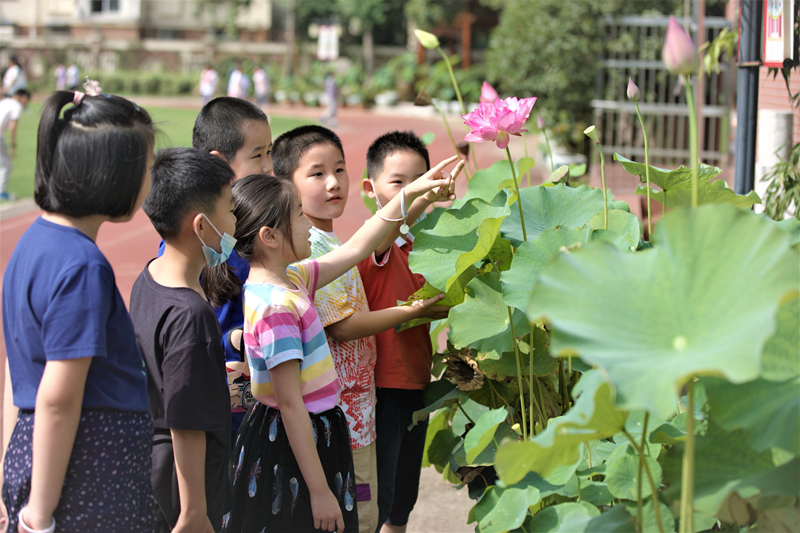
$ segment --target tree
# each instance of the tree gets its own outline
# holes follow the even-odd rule
[[[521,97],[538,96],[537,109],[546,113],[549,123],[559,141],[575,148],[584,142],[583,130],[591,121],[594,82],[604,44],[602,17],[609,15],[635,14],[654,9],[664,13],[672,13],[683,0],[596,0],[589,2],[582,0],[506,0],[498,27],[494,30],[486,60],[490,81],[495,81],[501,93]]]

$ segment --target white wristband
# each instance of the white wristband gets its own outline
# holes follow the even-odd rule
[[[28,526],[25,522],[23,518],[23,513],[27,506],[23,506],[20,510],[18,514],[18,519],[19,523],[23,530],[27,533],[54,533],[56,528],[56,521],[54,517],[51,517],[52,522],[48,528],[44,529],[34,529]]]

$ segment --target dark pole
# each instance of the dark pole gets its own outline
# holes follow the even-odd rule
[[[740,0],[739,63],[737,87],[737,117],[735,163],[735,193],[745,195],[754,189],[754,181],[757,125],[759,68],[761,63],[760,53],[761,45],[761,25],[763,5],[761,0]]]

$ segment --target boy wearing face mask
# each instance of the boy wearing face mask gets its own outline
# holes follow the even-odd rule
[[[157,531],[213,533],[222,530],[229,492],[227,477],[231,432],[230,404],[220,326],[200,284],[200,273],[205,265],[215,266],[224,263],[233,248],[235,225],[231,188],[234,172],[225,160],[203,151],[186,148],[168,148],[157,153],[152,170],[153,186],[143,208],[165,243],[163,254],[148,263],[133,285],[129,308],[146,369],[151,413],[154,425],[152,481],[157,508]]]

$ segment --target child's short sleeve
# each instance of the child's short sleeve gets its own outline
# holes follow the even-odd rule
[[[109,268],[97,263],[91,263],[66,271],[59,280],[42,320],[42,343],[46,360],[59,360],[88,357],[107,357],[107,327],[113,301],[115,286],[113,275]]]
[[[272,305],[267,307],[253,327],[254,346],[247,342],[246,351],[251,368],[251,380],[260,383],[266,382],[259,373],[269,370],[284,362],[295,359],[302,360],[304,356],[299,318],[293,310],[286,306]]]

